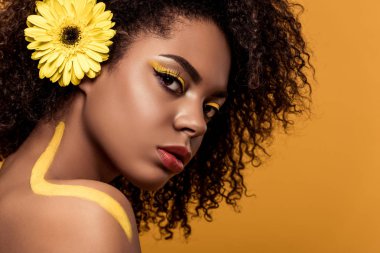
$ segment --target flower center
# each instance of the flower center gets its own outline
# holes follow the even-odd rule
[[[73,45],[80,41],[81,35],[80,29],[76,26],[67,26],[63,28],[61,35],[61,42],[67,45]]]

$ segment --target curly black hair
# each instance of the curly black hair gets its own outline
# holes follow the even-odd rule
[[[165,240],[173,237],[173,229],[179,226],[183,231],[186,238],[192,233],[189,218],[203,216],[208,222],[212,220],[211,210],[217,208],[224,199],[227,204],[237,207],[238,200],[248,192],[241,172],[250,165],[245,161],[247,156],[252,166],[259,166],[265,149],[264,141],[271,137],[277,122],[286,130],[293,122],[290,117],[308,111],[311,98],[311,88],[307,73],[314,68],[310,63],[310,52],[302,35],[299,14],[304,9],[301,5],[282,0],[106,0],[105,4],[114,14],[113,20],[117,31],[107,64],[114,65],[122,56],[134,38],[142,32],[154,33],[164,37],[169,35],[174,19],[181,17],[214,22],[224,33],[230,46],[232,62],[228,86],[228,97],[219,115],[209,123],[207,132],[199,150],[184,172],[174,177],[162,188],[154,192],[144,191],[127,182],[124,177],[117,177],[110,183],[123,192],[132,204],[140,232],[149,230],[152,223],[156,224]],[[73,86],[64,88],[52,85],[48,79],[39,80],[37,66],[38,62],[31,59],[31,54],[28,50],[23,31],[26,26],[26,18],[35,11],[35,0],[0,0],[0,39],[0,106],[1,110],[0,123],[0,157],[5,158],[17,149],[30,133],[40,119],[54,117],[58,108],[62,108],[79,87]]]

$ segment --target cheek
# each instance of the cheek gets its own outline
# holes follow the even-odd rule
[[[103,150],[107,153],[112,153],[118,156],[123,156],[127,153],[134,153],[138,152],[139,148],[146,148],[150,145],[158,144],[157,142],[170,124],[172,117],[166,95],[153,76],[131,71],[129,72],[120,72],[104,77],[100,76],[92,90],[88,94],[84,112],[85,124],[91,134],[93,139],[99,142],[99,146],[107,150]]]
[[[199,136],[193,139],[191,139],[190,144],[192,149],[192,153],[194,157],[198,152],[203,140],[204,136]]]
[[[106,162],[124,175],[130,181],[141,188],[148,189],[156,189],[162,186],[168,180],[169,175],[156,164],[156,146],[162,143],[171,131],[171,112],[165,110],[171,107],[167,105],[168,100],[154,79],[147,77],[139,78],[135,75],[123,75],[119,76],[115,75],[103,80],[88,94],[83,117],[86,131],[99,149],[104,156]]]
[[[90,106],[91,106],[97,110],[92,112],[108,120],[113,125],[112,128],[116,128],[118,126],[122,127],[123,131],[127,130],[131,130],[131,127],[142,127],[150,124],[147,123],[158,120],[158,105],[160,104],[160,100],[151,89],[153,78],[133,73],[133,71],[125,72],[127,71],[110,75],[109,78],[104,79],[89,97]]]
[[[115,110],[123,111],[120,113],[125,113],[128,121],[133,120],[137,126],[147,125],[143,122],[154,122],[158,121],[165,116],[165,99],[155,77],[149,74],[136,72],[128,73],[125,72],[120,75],[113,76],[113,84],[116,88],[112,88],[114,93],[110,95],[111,99],[117,103],[114,109]]]

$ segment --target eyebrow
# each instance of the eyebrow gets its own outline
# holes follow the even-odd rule
[[[174,60],[182,66],[189,74],[192,79],[195,83],[199,83],[202,79],[198,71],[184,58],[178,55],[166,54],[162,54],[158,56],[160,56],[172,59]],[[226,98],[227,96],[227,92],[225,91],[220,91],[215,93],[211,96],[218,98]]]
[[[172,59],[174,60],[182,66],[189,74],[192,79],[195,83],[199,83],[202,79],[200,75],[196,69],[184,58],[180,56],[176,55],[168,54],[161,54],[160,56]]]

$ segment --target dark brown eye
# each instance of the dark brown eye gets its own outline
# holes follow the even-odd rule
[[[164,73],[162,73],[155,71],[157,78],[158,78],[160,83],[165,87],[176,94],[182,94],[183,92],[181,83],[179,79],[171,75]]]
[[[215,103],[209,103],[204,106],[204,112],[207,119],[210,119],[216,115],[219,111],[220,105],[219,105]]]

